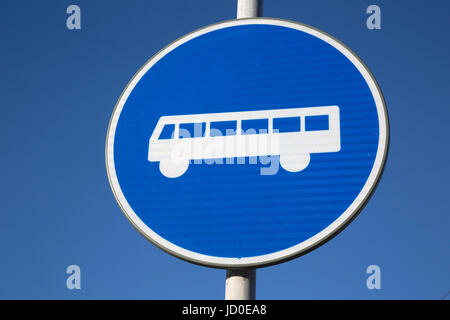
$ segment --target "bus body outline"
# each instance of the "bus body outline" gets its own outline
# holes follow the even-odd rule
[[[339,106],[329,106],[309,107],[216,113],[181,115],[161,116],[158,121],[149,140],[148,161],[153,162],[160,162],[160,169],[162,174],[170,178],[180,177],[187,170],[190,160],[196,160],[218,158],[231,158],[279,155],[281,166],[286,170],[292,172],[299,172],[308,166],[311,153],[318,153],[339,152],[341,148],[340,133],[340,121]],[[299,131],[282,132],[274,131],[273,126],[273,119],[292,118],[299,118],[300,124]],[[264,133],[246,134],[242,131],[242,122],[248,120],[268,120],[268,128]],[[228,122],[236,122],[234,134],[226,135],[210,136],[212,122]],[[180,137],[180,124],[205,124],[205,129],[201,137]],[[328,129],[306,131],[306,117],[313,116],[324,116],[328,116]],[[173,137],[169,139],[159,139],[165,125],[174,125]],[[214,146],[214,155],[205,154],[205,148]],[[175,148],[185,152],[178,156],[174,156],[173,152]],[[255,147],[255,143],[266,145],[268,147],[262,148]]]

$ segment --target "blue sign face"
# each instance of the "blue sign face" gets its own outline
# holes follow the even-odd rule
[[[225,22],[203,28],[172,43],[147,62],[131,81],[121,96],[111,119],[106,146],[108,176],[116,198],[127,217],[142,234],[165,251],[195,263],[218,267],[260,266],[277,263],[298,256],[324,243],[351,221],[369,198],[382,172],[388,147],[388,120],[382,96],[375,81],[363,63],[346,47],[326,34],[301,24],[275,19],[245,19]]]

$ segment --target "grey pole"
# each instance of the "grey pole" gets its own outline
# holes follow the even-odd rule
[[[256,292],[256,269],[228,269],[226,273],[225,300],[254,300]],[[248,18],[253,18],[262,16],[263,0],[238,0],[237,7],[237,19]]]
[[[262,16],[263,4],[263,0],[238,0],[237,9],[237,19],[246,18],[251,18],[258,17]]]
[[[228,269],[226,273],[225,300],[254,300],[256,292],[256,269]]]

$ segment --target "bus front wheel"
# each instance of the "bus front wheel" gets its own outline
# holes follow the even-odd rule
[[[159,169],[163,175],[169,178],[175,178],[179,177],[184,174],[187,170],[189,166],[189,162],[188,160],[177,163],[174,163],[170,161],[161,161],[159,165]]]
[[[310,154],[308,153],[300,153],[296,154],[281,154],[280,157],[280,163],[283,169],[290,172],[299,172],[303,170],[309,165],[310,161]]]

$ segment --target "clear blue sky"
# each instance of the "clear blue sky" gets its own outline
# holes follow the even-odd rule
[[[225,271],[193,265],[166,254],[143,238],[127,220],[116,203],[107,179],[104,157],[105,138],[110,116],[118,97],[135,72],[160,49],[180,36],[206,25],[235,17],[236,1],[52,1],[40,3],[33,1],[6,1],[0,12],[0,90],[1,94],[0,145],[2,149],[0,194],[2,222],[0,226],[0,299],[224,299]],[[450,46],[448,39],[450,2],[444,0],[422,1],[327,1],[265,0],[264,16],[294,20],[319,28],[341,40],[364,60],[378,81],[386,99],[391,125],[391,145],[385,172],[374,195],[362,213],[337,237],[311,253],[286,263],[257,270],[257,299],[439,299],[450,290],[449,219],[448,186],[450,179],[448,142]],[[379,4],[382,12],[382,30],[371,31],[365,27],[366,9],[369,4]],[[70,31],[66,28],[66,7],[71,4],[80,5],[82,13],[82,30]],[[80,265],[82,273],[82,289],[70,291],[66,288],[66,267],[72,264]],[[381,290],[368,290],[366,286],[366,267],[373,264],[381,266]]]

